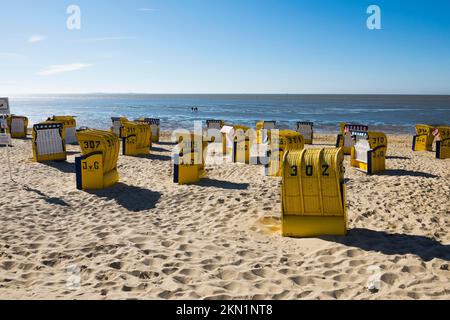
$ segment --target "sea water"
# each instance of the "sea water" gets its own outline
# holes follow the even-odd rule
[[[234,124],[240,124],[254,127],[257,120],[275,120],[281,128],[294,128],[297,121],[313,121],[318,132],[336,133],[339,122],[348,122],[369,125],[372,129],[381,130],[390,133],[413,133],[415,123],[436,124],[450,124],[450,96],[378,95],[176,95],[124,94],[90,94],[86,95],[35,95],[10,97],[11,113],[29,117],[30,125],[44,120],[53,115],[72,115],[77,117],[77,125],[107,130],[111,125],[111,117],[124,116],[130,119],[145,117],[161,119],[162,131],[179,128],[193,129],[195,120],[219,119]],[[192,111],[195,107],[199,111]]]

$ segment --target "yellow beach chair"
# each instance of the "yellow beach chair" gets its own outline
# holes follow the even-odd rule
[[[191,134],[182,135],[182,134],[177,137],[179,143],[175,151],[173,165],[173,179],[174,183],[178,183],[179,185],[192,184],[197,182],[205,177],[205,161],[204,152],[208,146],[208,142],[204,140],[202,136]]]
[[[270,131],[276,129],[276,121],[261,121],[256,123],[256,144],[260,144],[264,143],[268,141],[270,136]]]
[[[312,122],[307,122],[303,121],[305,122],[297,122],[296,127],[296,131],[302,135],[304,139],[305,144],[311,145],[313,144],[314,130],[314,123]]]
[[[433,151],[433,144],[435,137],[436,136],[432,133],[435,131],[435,127],[431,125],[427,125],[420,124],[416,125],[416,134],[413,138],[413,145],[412,147],[413,151]]]
[[[439,159],[449,159],[450,157],[450,126],[439,126],[437,127],[438,133],[438,140],[436,143],[436,158]]]
[[[248,135],[249,127],[240,125],[225,124],[221,129],[222,137],[222,149],[223,155],[231,159],[231,162],[235,162],[248,163],[246,154],[249,153],[248,148],[250,144],[250,138]]]
[[[282,177],[283,162],[284,156],[286,152],[296,150],[303,150],[305,145],[303,136],[299,133],[295,131],[289,130],[280,130],[277,135],[275,130],[273,131],[270,138],[269,149],[268,162],[266,175],[271,176]]]
[[[33,158],[35,162],[58,161],[63,161],[67,159],[64,131],[64,126],[62,123],[48,122],[44,122],[39,124],[35,124],[33,127],[32,140]]]
[[[7,121],[8,133],[10,134],[12,138],[27,138],[28,118],[23,116],[10,115],[8,116],[7,117]]]
[[[82,190],[93,190],[111,187],[119,181],[119,176],[117,168],[117,164],[120,147],[120,141],[118,136],[113,133],[108,131],[87,129],[77,131],[77,139],[82,151],[82,156],[76,157],[75,161],[76,167],[76,179],[77,189]]]
[[[356,142],[351,152],[351,166],[356,168],[368,174],[374,174],[382,172],[386,169],[385,164],[386,160],[388,140],[385,134],[380,132],[353,132],[356,138]]]
[[[352,132],[368,132],[368,126],[359,124],[340,123],[340,132],[337,138],[336,148],[343,148],[344,155],[351,155],[351,150],[354,145],[356,141],[356,136]]]
[[[324,149],[293,151],[287,152],[284,158],[284,162],[282,178],[282,235],[289,237],[314,237],[326,235],[347,235],[347,206],[346,202],[343,165],[344,157],[342,148],[337,149]]]
[[[138,122],[130,121],[121,121],[120,134],[119,136],[122,140],[122,154],[129,156],[145,155],[150,153],[152,132],[149,124],[145,122],[136,121]]]
[[[54,116],[45,121],[48,123],[63,123],[64,127],[64,132],[65,140],[66,144],[77,144],[76,131],[76,121],[75,117],[71,116]]]
[[[150,125],[151,131],[151,142],[155,143],[159,143],[160,139],[160,123],[161,123],[160,119],[152,118],[141,118],[136,121],[147,123],[146,124]]]
[[[120,137],[121,132],[122,123],[130,121],[125,117],[113,117],[111,118],[112,122],[111,132],[112,132],[118,136]]]

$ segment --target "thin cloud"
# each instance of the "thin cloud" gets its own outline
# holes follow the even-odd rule
[[[0,52],[0,58],[10,58],[19,59],[23,59],[28,58],[24,55],[12,52]]]
[[[156,11],[156,9],[150,8],[139,8],[138,11],[141,12],[149,12]]]
[[[87,68],[92,66],[91,64],[79,63],[72,63],[74,64],[56,65],[52,65],[45,69],[39,72],[38,75],[45,76],[53,75],[58,74],[69,72],[76,71]]]
[[[136,39],[136,37],[122,36],[113,36],[109,37],[102,37],[88,38],[75,40],[69,41],[72,42],[98,42],[111,41],[130,40]]]
[[[30,43],[38,43],[43,41],[47,38],[45,36],[41,35],[34,35],[32,36],[28,39],[29,44]]]

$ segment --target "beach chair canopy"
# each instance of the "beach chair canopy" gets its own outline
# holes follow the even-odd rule
[[[0,115],[6,115],[10,114],[9,99],[7,98],[0,98]]]

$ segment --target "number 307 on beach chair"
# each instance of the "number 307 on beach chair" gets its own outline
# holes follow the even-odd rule
[[[117,164],[120,148],[120,142],[118,136],[111,132],[99,130],[86,129],[77,131],[77,138],[82,151],[82,156],[75,158],[77,190],[93,190],[111,187],[119,181],[119,176],[117,168]]]
[[[344,180],[344,169],[343,165],[344,157],[342,148],[334,149],[312,149],[297,151],[290,151],[285,155],[284,160],[282,179],[282,235],[289,237],[313,237],[325,235],[347,235],[347,212],[346,195]]]

